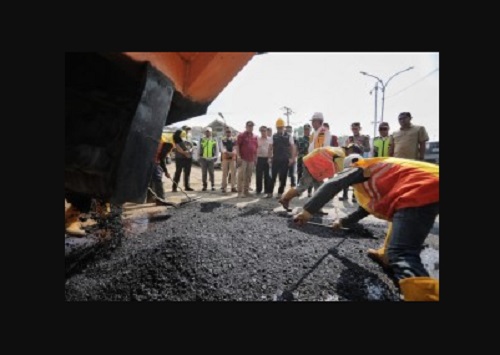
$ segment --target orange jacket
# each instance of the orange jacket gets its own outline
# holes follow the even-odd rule
[[[370,213],[382,219],[391,220],[395,211],[403,208],[416,207],[439,202],[439,165],[407,159],[381,157],[364,159],[357,162],[353,165],[364,169],[364,177],[370,177],[367,181],[353,185],[355,195],[359,204]]]
[[[303,162],[311,176],[318,181],[323,181],[324,179],[333,177],[336,172],[342,170],[343,166],[343,159],[345,156],[343,149],[335,147],[323,147],[321,148],[317,148],[303,158]]]

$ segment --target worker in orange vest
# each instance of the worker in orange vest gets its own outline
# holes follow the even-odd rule
[[[353,154],[344,159],[344,166],[349,167],[324,184],[320,188],[305,205],[303,211],[293,218],[298,225],[305,225],[312,215],[344,188],[352,185],[357,199],[360,206],[358,210],[334,223],[332,228],[348,227],[370,214],[391,222],[382,248],[378,250],[369,250],[369,255],[376,260],[391,267],[398,282],[405,301],[439,301],[439,283],[437,279],[431,278],[421,262],[420,256],[421,248],[433,225],[436,217],[439,213],[439,165],[413,160],[389,157],[371,158],[364,158],[359,155]]]
[[[343,169],[345,153],[342,148],[328,146],[314,149],[312,152],[303,157],[304,172],[300,179],[296,188],[291,188],[283,195],[279,201],[285,209],[288,209],[289,203],[293,198],[301,195],[306,189],[314,187],[316,191],[325,179],[330,178]]]

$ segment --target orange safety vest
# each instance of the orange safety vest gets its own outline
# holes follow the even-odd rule
[[[369,178],[367,181],[353,185],[355,195],[359,205],[372,214],[379,218],[391,221],[395,211],[404,208],[424,206],[432,203],[439,202],[439,165],[414,160],[389,157],[361,159],[353,165],[364,169],[364,175]]]
[[[318,129],[318,133],[313,143],[315,145],[313,146],[316,150],[316,148],[320,148],[323,147],[324,143],[325,137],[326,128],[322,126]],[[312,136],[314,136],[313,134]]]
[[[340,159],[334,162],[335,157],[344,158],[345,156],[343,149],[335,147],[323,147],[321,148],[317,148],[303,158],[303,163],[313,178],[318,181],[323,181],[324,179],[333,177],[336,172],[342,170],[343,164],[343,159],[339,161]]]

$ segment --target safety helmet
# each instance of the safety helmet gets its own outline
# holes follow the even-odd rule
[[[167,135],[166,133],[162,133],[161,138],[161,142],[166,143],[167,143]]]
[[[318,120],[322,122],[323,122],[324,118],[322,112],[315,112],[310,120],[311,121]]]
[[[285,127],[285,122],[282,118],[278,118],[276,122],[276,126],[277,128],[281,127]]]
[[[185,139],[187,136],[186,131],[182,131],[180,137],[181,135],[181,138]]]
[[[344,161],[344,168],[348,168],[351,167],[352,164],[357,162],[359,160],[364,159],[362,158],[364,157],[359,154],[351,154],[345,158]]]

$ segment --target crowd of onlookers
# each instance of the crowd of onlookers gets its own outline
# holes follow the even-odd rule
[[[204,133],[195,149],[199,149],[199,162],[202,172],[202,191],[207,191],[209,178],[211,192],[216,190],[214,178],[214,164],[221,155],[222,182],[221,189],[223,193],[238,193],[238,197],[248,197],[254,189],[257,196],[264,194],[265,198],[272,198],[278,179],[277,199],[283,194],[288,178],[291,187],[295,187],[300,179],[304,170],[302,159],[316,148],[331,146],[336,148],[340,145],[338,136],[332,133],[321,112],[315,112],[308,124],[303,125],[303,136],[294,137],[293,128],[285,125],[285,121],[279,117],[275,124],[276,133],[273,134],[273,127],[262,126],[258,128],[259,135],[254,133],[254,121],[246,121],[245,130],[234,137],[230,127],[225,127],[224,134],[220,141],[213,137],[211,127],[204,128]],[[365,157],[394,157],[423,160],[425,152],[425,143],[429,138],[425,128],[411,123],[412,115],[408,112],[402,112],[398,117],[400,128],[389,135],[389,125],[386,121],[379,124],[379,135],[371,142],[370,137],[360,133],[362,128],[359,122],[352,122],[351,127],[352,134],[341,144],[346,154],[359,154]],[[193,150],[193,145],[190,138],[190,128],[185,126],[173,134],[171,147],[175,152],[175,170],[172,191],[176,192],[182,172],[184,173],[184,190],[193,191],[189,184]],[[339,199],[347,200],[347,190]],[[309,198],[312,193],[311,187],[308,191]],[[255,184],[251,183],[255,178]]]

